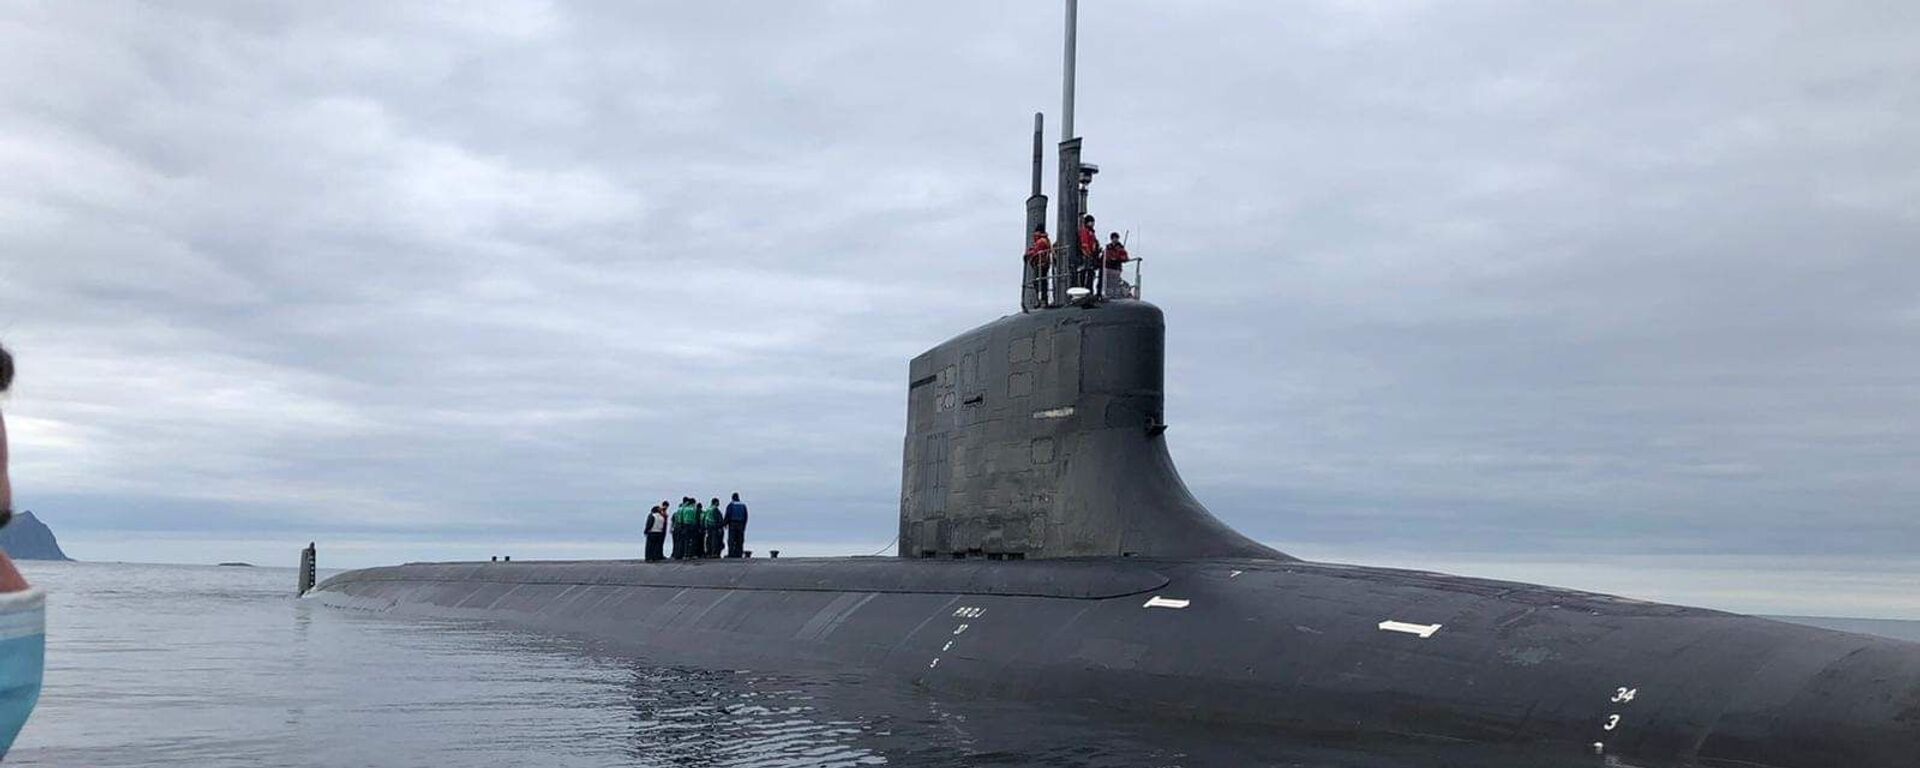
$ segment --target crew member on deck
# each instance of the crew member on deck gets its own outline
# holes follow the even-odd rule
[[[727,558],[743,558],[744,534],[748,518],[748,507],[742,502],[738,491],[731,494],[731,501],[727,506],[725,512],[725,520],[728,530],[727,542],[728,546]]]
[[[697,499],[689,498],[692,505],[691,515],[692,525],[690,532],[690,553],[689,557],[697,559],[706,557],[706,536],[707,532],[705,507]]]
[[[687,515],[688,525],[688,559],[696,559],[702,557],[704,537],[703,523],[704,511],[700,503],[694,497],[688,497],[687,501],[688,507]]]
[[[1074,284],[1079,287],[1091,287],[1094,267],[1099,263],[1101,250],[1095,227],[1095,219],[1091,214],[1083,215],[1079,236],[1080,240],[1081,260],[1075,267]]]
[[[647,515],[645,526],[645,561],[656,562],[664,559],[664,541],[669,527],[666,513],[667,503],[663,501],[658,505],[654,506]]]
[[[723,532],[725,528],[723,514],[719,499],[716,497],[711,499],[710,506],[704,511],[703,522],[705,530],[705,537],[704,556],[708,558],[719,558],[723,554],[724,536]]]
[[[1133,298],[1130,286],[1124,280],[1124,268],[1130,257],[1122,241],[1119,233],[1113,232],[1103,254],[1105,271],[1104,280],[1106,296],[1110,298]]]
[[[1025,253],[1025,257],[1029,270],[1029,279],[1028,290],[1033,296],[1035,305],[1043,306],[1049,303],[1048,298],[1051,293],[1048,277],[1051,273],[1052,257],[1052,244],[1043,225],[1034,229],[1029,247]]]
[[[673,550],[672,557],[676,560],[687,559],[693,555],[692,544],[693,533],[696,523],[693,513],[693,503],[691,497],[683,497],[681,504],[675,511],[672,518]]]

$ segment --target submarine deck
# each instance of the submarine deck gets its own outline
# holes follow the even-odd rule
[[[1661,604],[1593,592],[1416,570],[1264,558],[1190,560],[1153,558],[1105,557],[1020,561],[921,559],[875,556],[644,562],[640,560],[544,560],[501,562],[420,562],[352,571],[334,576],[319,588],[325,590],[363,582],[488,582],[506,585],[619,586],[754,591],[972,595],[1097,600],[1144,594],[1164,588],[1180,576],[1259,573],[1310,580],[1326,579],[1335,591],[1339,582],[1350,582],[1355,590],[1371,592],[1397,587],[1500,599],[1510,603],[1619,616],[1732,615],[1713,610]]]

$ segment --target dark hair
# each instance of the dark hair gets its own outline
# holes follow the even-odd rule
[[[740,496],[738,492],[731,493],[731,500],[736,502],[740,500]]]
[[[0,392],[5,392],[9,389],[15,373],[13,358],[4,347],[0,345]]]

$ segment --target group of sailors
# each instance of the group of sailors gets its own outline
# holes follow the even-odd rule
[[[748,520],[748,510],[737,492],[731,495],[731,502],[723,508],[717,496],[704,506],[693,497],[683,497],[678,507],[671,508],[665,500],[650,510],[645,529],[646,541],[645,560],[650,562],[667,559],[666,542],[668,535],[672,537],[671,558],[675,560],[724,557],[739,558],[744,556],[745,531]]]
[[[1110,298],[1136,298],[1123,276],[1124,267],[1131,259],[1119,232],[1111,232],[1109,241],[1103,246],[1098,240],[1095,217],[1089,214],[1083,216],[1079,233],[1081,264],[1072,265],[1071,287],[1094,288],[1095,269],[1104,270],[1104,296]],[[1052,288],[1053,244],[1043,225],[1035,229],[1025,255],[1040,301],[1047,304]]]

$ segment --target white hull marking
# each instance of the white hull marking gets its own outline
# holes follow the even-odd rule
[[[1387,620],[1379,623],[1377,628],[1383,631],[1397,632],[1417,635],[1423,639],[1429,638],[1444,626],[1440,624],[1414,624],[1391,620]]]

